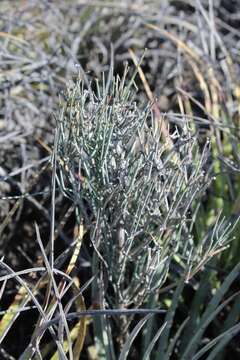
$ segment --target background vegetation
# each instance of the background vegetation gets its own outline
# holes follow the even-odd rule
[[[0,242],[1,263],[0,272],[1,289],[0,354],[3,359],[191,359],[234,359],[239,357],[240,304],[239,281],[239,247],[240,157],[239,153],[240,89],[239,85],[240,65],[240,6],[238,1],[213,0],[71,1],[18,1],[1,1],[0,14]]]

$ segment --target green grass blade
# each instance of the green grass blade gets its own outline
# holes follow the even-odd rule
[[[189,320],[182,335],[180,349],[180,354],[183,352],[189,342],[189,340],[194,333],[195,329],[196,331],[198,317],[200,316],[200,310],[202,305],[211,291],[211,285],[209,281],[210,273],[209,271],[205,271],[200,277],[200,283],[192,301],[190,311],[188,312]]]
[[[219,352],[221,351],[234,336],[240,332],[240,323],[238,323],[211,341],[205,346],[194,356],[192,360],[197,360],[216,344],[218,343],[218,344],[212,351],[206,360],[213,360],[218,359]]]
[[[187,317],[180,326],[177,331],[175,335],[172,340],[171,340],[165,357],[164,360],[166,360],[170,359],[171,355],[172,355],[174,348],[177,342],[180,338],[180,336],[186,325],[189,320],[190,317]]]
[[[124,345],[122,350],[120,354],[119,360],[126,360],[132,344],[134,340],[144,325],[152,316],[152,314],[150,314],[148,315],[138,322],[138,323],[134,328],[131,333],[128,339]]]
[[[206,323],[206,322],[216,308],[231,285],[236,278],[239,274],[240,268],[240,263],[238,263],[226,278],[221,286],[216,292],[209,304],[202,317],[199,324],[199,329],[201,329],[204,323]],[[182,356],[183,356],[183,360],[195,352],[198,346],[198,341],[195,340],[198,339],[199,341],[203,333],[203,331],[202,330],[198,331],[197,337],[196,334],[189,343],[185,351]]]
[[[179,299],[183,290],[184,286],[184,276],[182,276],[182,277],[179,281],[179,283],[174,293],[171,305],[167,313],[165,319],[165,323],[166,321],[167,325],[164,330],[159,342],[157,351],[159,358],[160,359],[164,359],[169,341],[169,337],[171,328],[173,323],[173,319],[178,305]]]
[[[143,357],[143,360],[149,360],[151,353],[154,347],[154,346],[161,335],[167,324],[166,321],[160,328],[157,332],[147,348],[147,349]]]

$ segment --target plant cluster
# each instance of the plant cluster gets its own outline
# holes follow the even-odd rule
[[[239,214],[239,179],[240,166],[239,145],[240,93],[238,79],[240,71],[239,60],[239,6],[237,1],[211,0],[91,1],[10,1],[2,0],[0,12],[0,217],[0,301],[0,358],[7,359],[137,359],[221,360],[239,357],[239,229],[237,221]]]

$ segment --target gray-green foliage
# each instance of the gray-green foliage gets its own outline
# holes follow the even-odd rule
[[[169,133],[168,141],[163,141],[161,131],[161,119],[156,119],[150,105],[145,107],[137,105],[133,77],[127,84],[125,75],[122,79],[113,77],[110,72],[108,79],[87,86],[81,79],[66,91],[57,122],[56,149],[55,153],[58,165],[58,182],[64,194],[75,203],[79,219],[83,222],[94,249],[92,268],[93,273],[98,275],[94,284],[92,293],[94,299],[100,291],[101,305],[119,308],[131,306],[139,307],[160,288],[168,274],[170,264],[174,262],[178,264],[180,271],[185,274],[183,281],[189,279],[205,265],[228,241],[230,230],[224,220],[218,219],[213,229],[208,231],[205,237],[196,243],[192,232],[198,211],[197,198],[203,195],[211,180],[204,169],[208,154],[208,144],[200,153],[196,139],[191,133],[186,123],[181,127],[173,126]],[[95,321],[96,337],[105,349],[103,357],[112,357],[113,349],[108,320]],[[131,319],[120,320],[120,331],[124,342]],[[170,312],[166,320],[172,319],[174,312]],[[168,323],[162,334],[170,328]]]
[[[181,134],[176,130],[170,135],[175,144],[173,149],[161,141],[161,134],[149,106],[141,110],[135,102],[131,89],[118,79],[109,79],[109,90],[97,86],[97,94],[85,88],[80,80],[73,89],[68,90],[66,102],[58,123],[57,154],[60,166],[59,182],[65,194],[74,200],[91,233],[91,240],[108,270],[109,280],[113,283],[119,303],[128,305],[141,299],[154,288],[158,287],[166,275],[170,259],[176,254],[189,258],[193,257],[194,247],[187,222],[190,221],[189,211],[193,202],[204,188],[207,182],[203,169],[205,156],[200,156],[195,139],[189,133]],[[88,207],[92,215],[86,212]],[[154,278],[158,271],[158,279]]]

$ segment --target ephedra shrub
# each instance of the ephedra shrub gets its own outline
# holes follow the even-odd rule
[[[146,303],[150,294],[157,293],[168,276],[170,264],[177,263],[187,281],[202,268],[217,253],[225,248],[229,237],[229,228],[223,219],[219,219],[211,231],[206,231],[206,236],[196,243],[193,230],[199,204],[211,180],[206,163],[208,157],[209,143],[200,152],[195,135],[191,133],[189,124],[185,123],[180,127],[174,124],[164,128],[169,130],[163,134],[162,129],[164,118],[155,118],[151,104],[144,107],[136,101],[136,90],[133,78],[127,81],[126,73],[123,79],[109,75],[106,82],[104,76],[101,82],[86,84],[80,79],[66,91],[57,122],[57,131],[54,154],[57,165],[57,181],[63,193],[76,205],[76,219],[84,228],[84,237],[81,245],[90,253],[93,279],[92,286],[92,302],[97,300],[100,308],[113,309],[138,309]],[[122,346],[126,339],[133,318],[121,316],[118,322],[95,320],[95,339],[101,347],[108,346],[113,341]],[[117,334],[115,342],[111,337],[111,333]],[[109,340],[104,339],[104,331]]]

